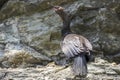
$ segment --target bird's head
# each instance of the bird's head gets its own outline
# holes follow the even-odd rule
[[[58,15],[62,15],[64,11],[64,8],[60,6],[54,6],[53,8]]]
[[[50,2],[46,3],[51,6],[52,8],[53,6],[53,9],[57,14],[62,15],[63,11],[64,13],[64,8],[60,6],[56,6],[50,3]]]
[[[56,11],[54,12],[61,12],[65,9],[63,7],[59,6],[55,6],[52,8]]]

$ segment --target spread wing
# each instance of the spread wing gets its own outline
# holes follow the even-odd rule
[[[92,46],[90,42],[85,38],[81,36],[74,36],[70,37],[65,37],[61,45],[62,50],[64,53],[68,58],[73,57],[80,54],[82,52],[89,52],[89,50],[92,50]]]

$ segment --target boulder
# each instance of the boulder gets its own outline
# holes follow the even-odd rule
[[[62,60],[60,60],[61,62],[57,62],[63,57],[62,55],[58,56],[61,52],[60,46],[59,44],[61,40],[61,36],[60,29],[61,31],[62,22],[59,16],[52,10],[51,6],[47,4],[49,2],[55,5],[60,5],[64,7],[66,11],[68,11],[75,16],[72,21],[71,23],[71,27],[73,32],[84,36],[89,39],[93,46],[94,50],[96,50],[97,54],[100,55],[110,56],[110,59],[114,59],[111,56],[116,55],[118,57],[113,60],[119,61],[120,46],[120,38],[119,34],[120,30],[119,25],[120,27],[120,15],[119,17],[120,9],[120,1],[118,0],[107,0],[103,1],[99,0],[62,0],[50,0],[52,1],[46,0],[10,0],[4,4],[5,5],[1,7],[0,14],[0,55],[1,53],[4,58],[5,54],[15,53],[15,55],[20,53],[31,56],[31,53],[33,57],[34,52],[35,53],[37,54],[44,55],[44,57],[39,57],[38,63],[39,62],[40,63],[43,61],[39,61],[44,58],[48,63],[51,59],[52,60],[60,64],[61,64]],[[33,50],[32,53],[28,50],[23,50],[26,46]],[[15,46],[6,52],[6,48],[9,44],[11,48],[13,45]],[[23,45],[22,46],[19,51],[18,49],[14,51],[14,47],[15,47]],[[25,61],[27,62],[31,62],[31,60],[29,61]],[[3,63],[7,63],[9,62],[5,62]],[[9,61],[8,57],[7,60]]]
[[[33,64],[46,65],[50,60],[51,62],[51,58],[47,57],[44,55],[43,55],[40,53],[36,51],[28,46],[21,44],[14,44],[8,43],[5,48],[5,52],[3,58],[1,62],[3,67],[24,67],[33,66],[35,65],[31,65],[29,64]]]

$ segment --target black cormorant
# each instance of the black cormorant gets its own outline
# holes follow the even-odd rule
[[[89,61],[90,51],[92,50],[92,46],[90,42],[84,37],[80,35],[72,33],[71,29],[70,28],[70,23],[72,19],[72,18],[71,14],[69,14],[66,12],[65,11],[63,7],[58,6],[54,6],[54,9],[56,13],[60,16],[63,22],[63,25],[61,31],[62,37],[61,48],[63,52],[66,56],[66,57],[70,59],[73,58],[73,63],[71,67],[72,67],[72,69],[73,73],[77,76],[85,77],[87,74],[87,62]]]

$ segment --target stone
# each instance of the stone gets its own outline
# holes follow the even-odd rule
[[[4,79],[7,80],[11,79],[16,80],[30,80],[28,79],[37,80],[74,80],[74,75],[72,73],[70,69],[70,67],[65,68],[62,66],[55,65],[55,63],[53,62],[45,66],[43,66],[39,68],[31,67],[33,68],[27,67],[29,68],[0,68],[0,76],[5,76],[1,78],[4,80]],[[120,76],[116,74],[115,75],[109,74],[105,74],[107,73],[103,74],[99,73],[97,74],[93,72],[94,73],[88,73],[87,78],[87,80],[102,80],[100,79],[105,80],[116,80],[114,79],[119,80],[120,78]],[[99,70],[98,67],[96,71],[95,69],[95,72]],[[109,70],[112,70],[112,68],[109,68]],[[87,66],[90,67],[92,66]],[[118,64],[117,66],[119,66]]]
[[[120,47],[120,38],[119,34],[120,30],[119,26],[120,26],[119,20],[120,22],[119,15],[119,7],[120,1],[118,0],[108,0],[104,1],[98,0],[62,0],[51,0],[53,1],[45,0],[9,0],[2,8],[1,6],[0,15],[0,44],[4,44],[4,46],[9,44],[19,44],[16,46],[25,45],[26,45],[32,49],[36,52],[40,53],[45,56],[50,58],[57,63],[62,64],[61,56],[59,57],[58,57],[61,52],[60,46],[61,36],[60,29],[61,31],[62,22],[59,16],[53,11],[51,6],[47,4],[49,2],[54,5],[60,5],[64,7],[65,11],[69,11],[71,14],[75,15],[71,23],[71,27],[73,32],[84,36],[89,39],[92,44],[94,49],[99,52],[96,54],[104,55],[105,58],[108,55],[117,55],[119,56],[111,56],[110,60],[111,59],[116,61],[119,62],[119,57],[120,57],[119,53]],[[5,48],[0,46],[0,51],[1,49],[4,55]]]
[[[115,71],[110,68],[106,68],[105,71],[106,69],[106,74],[111,75],[117,75],[117,73]]]
[[[118,74],[120,75],[120,65],[115,66],[111,67],[113,71],[114,71]]]
[[[10,44],[10,43],[6,45],[5,50],[4,59],[3,57],[2,63],[4,67],[23,67],[21,66],[25,67],[30,65],[28,64],[40,64],[44,65],[48,63],[48,62],[52,60],[50,58],[45,56],[40,53],[37,52],[33,49],[25,45],[19,44]],[[44,62],[44,63],[41,62],[45,61]]]
[[[88,68],[89,73],[98,74],[104,74],[105,73],[105,69],[101,68],[102,67],[97,67],[93,65],[89,65]]]

